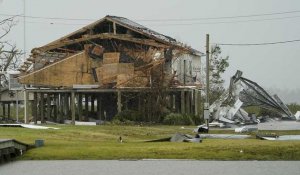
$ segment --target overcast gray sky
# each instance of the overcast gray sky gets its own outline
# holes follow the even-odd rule
[[[212,43],[259,43],[283,41],[300,39],[300,0],[195,0],[154,0],[150,1],[134,0],[110,0],[26,0],[26,15],[37,17],[50,17],[86,19],[91,20],[68,20],[48,19],[26,18],[26,51],[30,51],[32,48],[37,47],[59,38],[83,26],[107,15],[111,15],[122,16],[133,20],[161,33],[168,35],[186,43],[199,50],[205,53],[205,34],[210,33]],[[287,102],[300,101],[300,80],[299,76],[300,68],[300,42],[294,42],[285,44],[254,46],[222,46],[224,56],[229,55],[230,66],[224,77],[227,81],[238,69],[244,71],[244,76],[258,83],[266,88],[279,89],[279,93]],[[24,14],[23,10],[24,0],[0,0],[0,19],[5,18],[4,14]],[[23,48],[23,19],[19,17],[19,22],[8,38],[13,42],[17,43],[20,48]],[[283,12],[289,12],[284,14],[256,16],[252,17],[236,17],[245,15],[260,14],[280,13]],[[208,18],[229,17],[234,16],[236,18],[206,19],[202,18]],[[173,19],[190,19],[188,20],[171,20]],[[283,90],[288,90],[289,92],[285,94]]]

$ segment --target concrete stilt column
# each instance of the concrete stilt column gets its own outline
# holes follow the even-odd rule
[[[34,92],[34,99],[32,103],[34,104],[32,104],[32,108],[33,118],[34,124],[37,124],[37,120],[38,110],[37,106],[38,102],[38,96],[37,92]]]
[[[121,91],[117,91],[117,110],[119,114],[122,110],[122,102],[121,95]]]
[[[91,95],[91,113],[94,113],[95,111],[95,99],[94,95]]]
[[[68,119],[70,116],[70,104],[69,95],[70,97],[69,93],[65,93],[65,100],[64,98],[65,106],[65,115]]]
[[[185,97],[186,103],[185,101],[186,105],[185,103],[186,106],[185,111],[186,109],[186,114],[191,114],[190,107],[191,109],[190,105],[191,107],[190,101],[191,103],[191,95],[190,91],[187,91],[185,95],[186,95],[186,99]]]
[[[45,107],[44,100],[44,93],[39,93],[40,99],[40,104],[39,108],[41,117],[41,123],[45,123],[45,119],[44,108]]]
[[[7,110],[8,114],[7,117],[9,121],[10,117],[11,113],[10,115],[11,111],[10,113],[10,107],[11,103],[9,103],[11,102],[7,103],[8,107],[8,112]]]
[[[100,121],[102,117],[102,100],[101,102],[102,99],[100,94],[98,95],[97,96],[97,117]]]
[[[199,102],[198,97],[198,90],[194,90],[194,104],[195,108],[194,106],[194,112],[195,116],[198,116],[199,115],[198,106],[199,105],[201,104],[197,102]]]
[[[172,95],[172,99],[173,103],[172,101],[173,107],[172,105],[172,110],[175,110],[176,108],[176,95]]]
[[[24,120],[25,124],[29,123],[29,104],[28,106],[29,100],[29,95],[28,91],[25,90],[24,93]]]
[[[51,94],[48,93],[47,96],[47,111],[46,116],[47,120],[50,120],[51,116]]]
[[[5,104],[6,103],[2,102],[2,107],[3,115],[4,119],[6,115],[6,109]]]
[[[80,117],[78,117],[80,121],[83,121],[83,119],[82,115],[83,117],[82,112],[82,95],[80,92],[78,95],[78,116]]]
[[[59,119],[60,123],[63,123],[64,121],[64,103],[65,105],[64,100],[64,94],[60,93],[59,96],[59,100],[60,106],[59,104],[60,108],[59,115]]]
[[[89,98],[88,94],[85,94],[85,116],[84,120],[87,121],[88,121],[89,105],[88,107]]]
[[[190,90],[190,112],[193,116],[195,111],[194,108],[194,90]]]
[[[71,112],[72,124],[75,125],[75,93],[73,90],[71,93],[71,97],[70,104]]]
[[[54,102],[55,106],[54,110],[54,114],[53,118],[56,123],[58,119],[59,104],[59,98],[58,94],[54,94]]]
[[[181,113],[184,114],[186,113],[185,106],[185,91],[182,90],[181,93]]]

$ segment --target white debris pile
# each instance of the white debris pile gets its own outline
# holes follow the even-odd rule
[[[254,126],[242,126],[244,127],[235,128],[235,132],[238,133],[253,132],[259,131],[258,130],[258,128]]]
[[[177,133],[175,134],[171,137],[170,142],[188,142],[201,143],[202,141],[202,140],[199,135],[197,135],[194,137],[190,136],[192,135],[184,134]]]
[[[21,127],[31,129],[59,129],[61,128],[49,127],[37,125],[25,124],[0,124],[0,127]]]
[[[203,139],[246,139],[251,137],[251,135],[244,135],[228,134],[202,134],[199,136]]]
[[[299,121],[300,121],[300,111],[297,111],[295,115],[296,120]]]

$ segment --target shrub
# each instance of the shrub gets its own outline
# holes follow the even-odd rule
[[[271,109],[261,108],[258,115],[261,116],[267,116],[280,118],[283,116],[281,114],[273,109]]]
[[[194,123],[191,117],[191,116],[186,115],[177,113],[171,113],[166,116],[165,117],[163,121],[164,124],[173,125],[194,125]]]
[[[127,120],[121,121],[118,119],[114,119],[110,122],[105,124],[110,125],[133,125],[136,123],[133,121]]]
[[[114,120],[119,120],[121,122],[135,121],[139,121],[141,120],[141,116],[140,118],[141,114],[137,111],[131,110],[125,110],[117,114],[114,118]]]
[[[292,104],[288,104],[287,106],[294,115],[297,111],[300,111],[300,105],[295,103],[290,103]]]

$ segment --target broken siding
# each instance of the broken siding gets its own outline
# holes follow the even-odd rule
[[[32,84],[42,86],[71,87],[75,84],[95,84],[91,73],[89,73],[89,69],[91,64],[87,57],[84,51],[80,53],[67,58],[63,60],[50,65],[43,68],[39,70],[34,72],[20,77],[20,82],[23,84]]]

